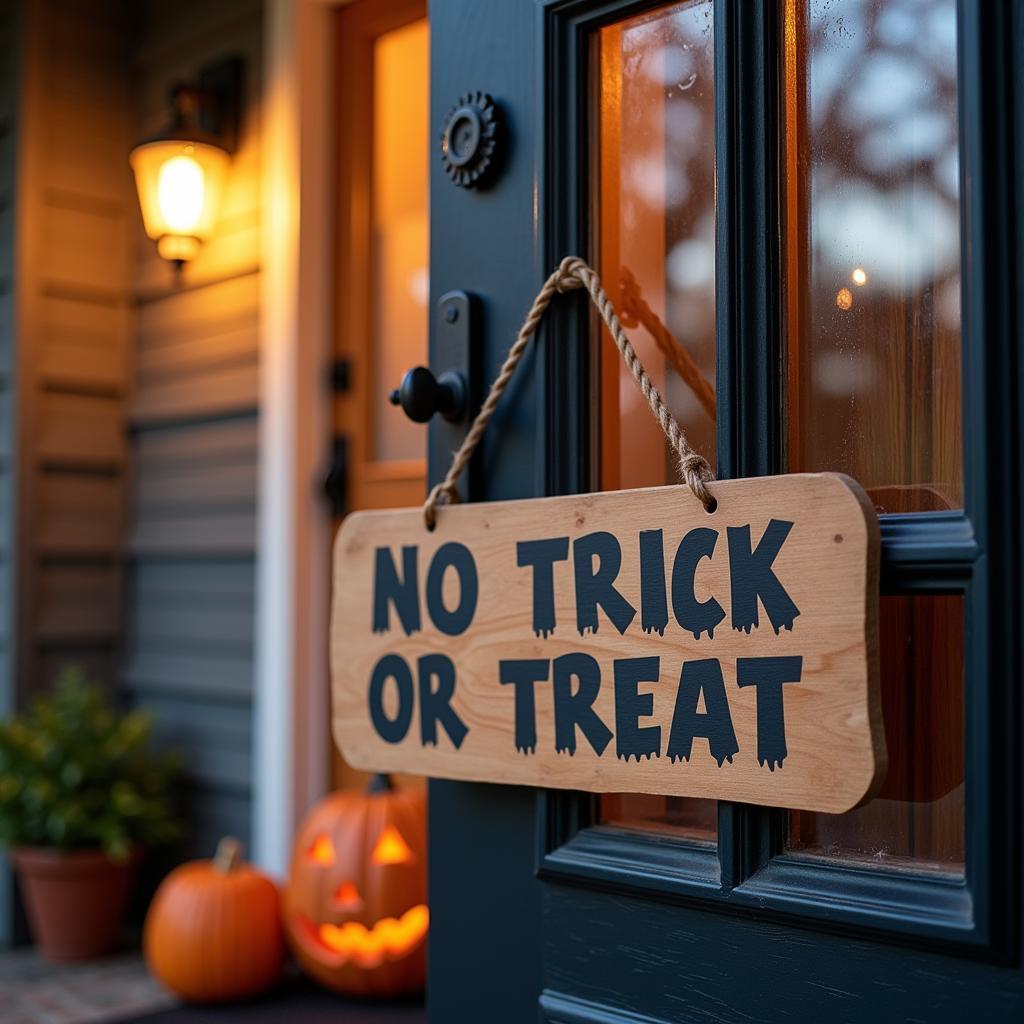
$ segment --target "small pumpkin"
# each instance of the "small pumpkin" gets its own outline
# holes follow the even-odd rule
[[[366,790],[337,791],[313,807],[300,827],[292,854],[291,871],[284,903],[285,930],[299,966],[320,983],[338,991],[361,996],[393,996],[422,990],[425,981],[426,944],[429,916],[426,900],[426,803],[423,791],[395,790],[387,776],[375,776]]]
[[[178,866],[161,882],[146,917],[143,940],[145,956],[150,972],[179,997],[190,1002],[219,1002],[250,997],[267,990],[279,978],[284,958],[284,944],[280,920],[278,888],[270,878],[241,860],[241,843],[229,837],[221,840],[213,861],[195,861]]]

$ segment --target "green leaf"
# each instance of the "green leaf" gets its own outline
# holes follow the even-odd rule
[[[104,848],[112,856],[126,858],[137,845],[171,841],[180,831],[171,791],[182,761],[151,749],[152,715],[137,711],[122,713],[113,707],[103,689],[89,682],[81,669],[71,667],[62,673],[52,695],[38,699],[27,714],[0,724],[0,843]]]

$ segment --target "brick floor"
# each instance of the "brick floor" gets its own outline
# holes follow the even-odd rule
[[[0,1024],[94,1024],[158,1010],[173,1004],[173,999],[150,978],[140,957],[136,955],[120,956],[82,964],[60,966],[47,963],[30,950],[0,951]]]

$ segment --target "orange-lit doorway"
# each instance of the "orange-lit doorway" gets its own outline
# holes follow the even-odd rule
[[[338,135],[337,190],[337,293],[333,356],[333,480],[335,528],[343,514],[360,509],[413,505],[423,500],[426,475],[426,430],[388,403],[387,396],[409,367],[427,364],[429,300],[428,254],[429,42],[425,0],[359,0],[337,13],[338,44],[336,126]],[[331,743],[332,786],[350,785],[361,777],[344,763]]]

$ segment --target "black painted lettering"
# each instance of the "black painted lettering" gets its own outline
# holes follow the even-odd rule
[[[737,682],[740,687],[756,686],[758,762],[763,766],[767,765],[771,771],[782,766],[788,752],[786,745],[782,685],[799,682],[802,674],[802,657],[798,656],[781,657],[737,658]]]
[[[442,725],[456,749],[460,748],[469,729],[451,706],[456,686],[456,669],[450,658],[443,654],[431,653],[420,657],[418,663],[421,745],[437,745],[437,723]]]
[[[674,762],[681,759],[690,761],[694,736],[707,738],[710,752],[720,768],[727,759],[730,763],[739,749],[732,721],[720,663],[717,658],[683,662],[667,750],[668,757]],[[705,713],[699,713],[699,702],[703,693]]]
[[[517,542],[517,566],[533,568],[533,629],[536,635],[545,638],[554,632],[556,624],[554,595],[553,562],[566,560],[568,556],[569,537]]]
[[[595,634],[598,630],[598,607],[602,608],[620,634],[624,633],[637,612],[613,586],[621,566],[621,548],[614,534],[602,531],[588,534],[574,541],[573,548],[577,626],[580,634],[584,636],[588,629]],[[595,556],[599,562],[595,570],[594,564]]]
[[[718,540],[718,531],[708,528],[698,528],[689,531],[682,539],[676,551],[672,574],[672,597],[673,613],[680,627],[692,633],[695,639],[699,639],[702,631],[707,631],[709,639],[713,639],[714,629],[725,618],[725,612],[719,602],[712,596],[700,603],[695,597],[695,577],[698,564],[702,558],[711,558]]]
[[[641,625],[644,632],[649,633],[655,631],[663,636],[668,623],[668,615],[666,589],[663,530],[640,531],[639,540],[641,599]]]
[[[550,659],[513,659],[499,661],[499,683],[514,685],[515,709],[515,743],[517,750],[524,754],[535,754],[537,741],[536,723],[535,683],[548,681],[550,669]]]
[[[571,653],[556,658],[553,663],[553,687],[556,752],[574,754],[576,749],[576,728],[580,730],[596,753],[601,756],[612,737],[611,732],[592,707],[599,693],[601,678],[600,666],[592,656],[581,653]],[[571,684],[574,677],[579,681],[575,693]]]
[[[368,693],[370,717],[375,730],[384,741],[390,743],[399,743],[405,738],[411,722],[414,708],[413,680],[408,664],[398,654],[386,654],[378,661],[372,673]],[[385,685],[389,679],[394,680],[397,697],[397,704],[394,718],[389,718],[384,707],[384,695]]]
[[[614,660],[615,734],[617,756],[627,761],[634,755],[638,761],[643,757],[660,756],[661,742],[661,727],[657,725],[640,726],[638,721],[641,716],[653,715],[654,694],[638,692],[638,682],[659,682],[660,658],[656,656]]]
[[[759,597],[776,634],[783,628],[792,629],[795,618],[801,613],[774,573],[772,565],[793,526],[793,522],[771,519],[755,550],[751,550],[751,526],[727,527],[730,568],[733,629],[749,632],[759,626],[758,603]]]
[[[472,554],[466,546],[457,542],[447,542],[438,548],[431,561],[426,584],[426,603],[429,616],[437,629],[448,636],[457,636],[464,632],[472,622],[478,598],[478,579],[476,566]],[[445,572],[450,568],[454,569],[459,578],[459,600],[454,610],[447,610],[443,600],[443,583]]]
[[[390,629],[389,603],[393,605],[407,636],[421,628],[420,611],[418,597],[417,546],[403,546],[402,551],[402,577],[400,581],[390,548],[380,547],[375,550],[373,616],[373,632],[386,632]]]

